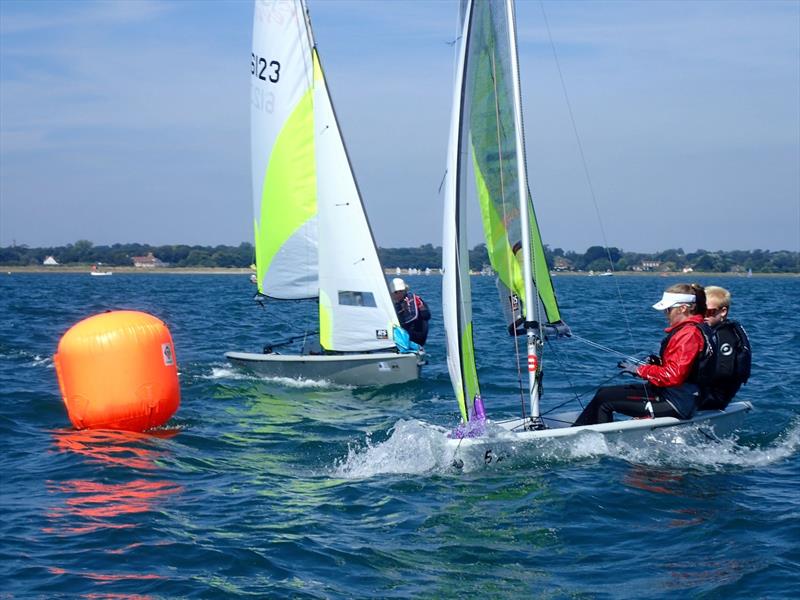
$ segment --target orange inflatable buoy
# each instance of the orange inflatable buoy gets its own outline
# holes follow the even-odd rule
[[[174,347],[170,332],[162,321],[146,313],[135,311],[112,311],[90,317],[76,324],[62,336],[54,359],[60,390],[71,422],[78,429],[114,429],[140,432],[164,424],[177,410],[180,400],[180,393]]]

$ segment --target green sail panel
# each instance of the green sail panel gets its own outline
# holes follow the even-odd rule
[[[317,192],[313,101],[312,41],[306,23],[306,13],[302,2],[276,2],[259,0],[254,3],[253,36],[250,63],[251,101],[251,173],[258,290],[261,294],[280,299],[315,298],[318,290]]]
[[[524,303],[525,299],[521,245],[522,241],[517,160],[524,160],[524,149],[516,146],[513,98],[512,73],[508,35],[509,22],[504,3],[475,2],[472,9],[472,27],[467,60],[466,94],[467,114],[463,126],[468,127],[476,188],[490,261],[502,284]],[[529,319],[551,322],[562,320],[546,261],[541,238],[529,196],[528,200],[533,280],[539,299],[539,315],[528,315]]]
[[[284,125],[275,142],[263,182],[259,215],[255,222],[256,262],[259,287],[269,273],[268,281],[274,284],[277,289],[291,288],[293,281],[292,268],[281,268],[281,264],[274,265],[281,249],[286,249],[287,258],[300,258],[294,264],[301,264],[303,257],[292,257],[292,237],[306,235],[300,228],[317,215],[317,189],[314,144],[314,119],[312,93],[310,88],[304,95]],[[278,297],[291,297],[291,294],[270,293]],[[312,259],[316,264],[316,255]]]

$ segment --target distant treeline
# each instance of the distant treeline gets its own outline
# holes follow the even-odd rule
[[[654,253],[625,252],[617,248],[592,246],[584,253],[546,248],[547,263],[553,271],[605,271],[613,267],[614,271],[679,271],[690,268],[696,271],[717,272],[800,273],[800,252],[759,250],[743,251],[712,251],[702,250],[686,253],[681,249],[672,249]],[[81,240],[66,246],[39,248],[20,246],[0,247],[0,266],[39,266],[51,255],[60,265],[88,265],[101,263],[110,266],[133,266],[133,257],[151,254],[171,267],[234,267],[247,268],[255,261],[253,244],[243,243],[237,246],[213,246],[121,244],[95,246],[91,241]],[[383,267],[390,268],[437,269],[441,267],[441,247],[426,244],[415,248],[380,248],[379,254]],[[490,263],[485,245],[481,244],[469,251],[470,268],[480,271]]]

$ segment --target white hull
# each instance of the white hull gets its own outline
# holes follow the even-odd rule
[[[723,411],[700,411],[692,419],[682,420],[672,417],[664,417],[648,419],[630,419],[601,424],[573,427],[569,426],[578,416],[578,412],[563,413],[544,418],[547,430],[524,430],[526,422],[519,418],[495,423],[504,430],[496,436],[491,436],[448,440],[448,445],[454,448],[485,447],[488,451],[494,445],[506,447],[518,443],[532,443],[537,441],[558,439],[565,440],[590,432],[599,433],[609,438],[636,443],[653,432],[675,428],[683,431],[696,430],[701,437],[713,439],[714,436],[726,435],[740,426],[746,414],[752,410],[752,405],[748,402],[733,402]]]
[[[92,276],[110,276],[114,273],[110,272],[91,271],[90,274]]]
[[[355,386],[375,386],[402,383],[419,379],[421,362],[416,354],[374,353],[336,355],[292,355],[228,352],[225,356],[233,364],[255,374],[267,377],[283,377],[297,379],[325,380],[335,384]]]

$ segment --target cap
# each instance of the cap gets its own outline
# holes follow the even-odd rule
[[[402,278],[395,278],[391,281],[390,288],[391,292],[405,291],[409,288]]]
[[[696,297],[692,294],[685,294],[668,292],[664,292],[660,301],[653,305],[652,308],[659,310],[664,310],[682,304],[691,304],[696,302]]]

